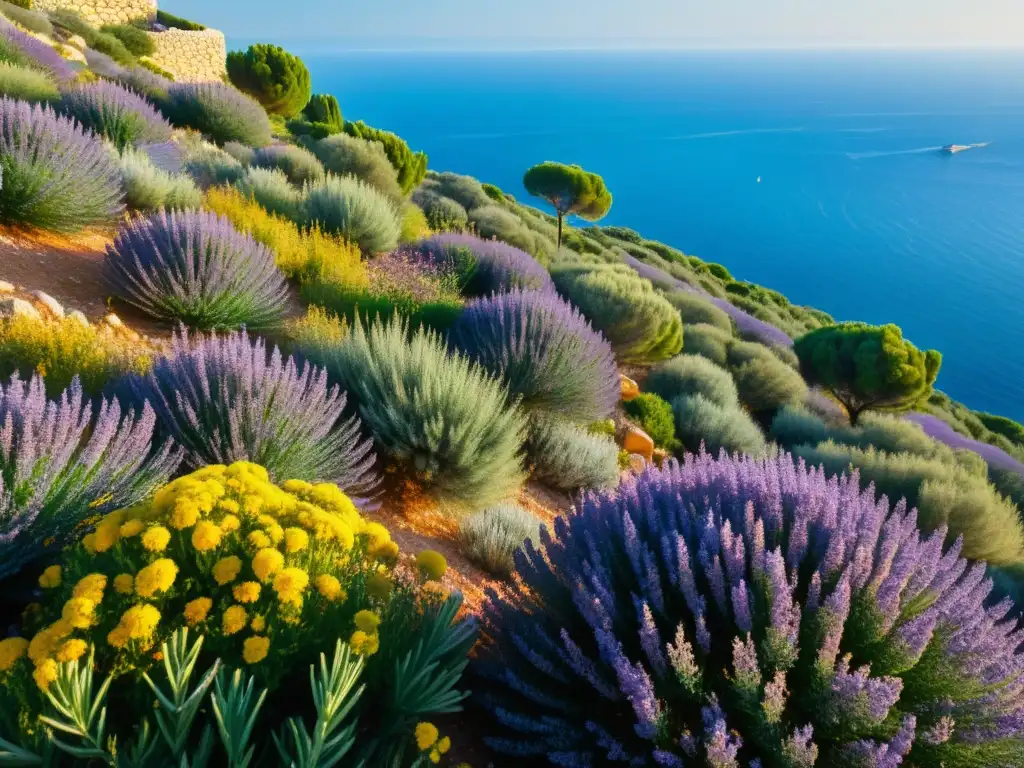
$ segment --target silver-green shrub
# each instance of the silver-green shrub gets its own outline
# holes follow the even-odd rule
[[[684,325],[684,353],[692,355],[697,355],[704,357],[720,366],[727,366],[728,346],[732,338],[732,334],[712,325],[702,323],[694,325]]]
[[[51,78],[44,72],[34,69],[0,61],[0,95],[12,99],[34,103],[50,102],[59,97],[58,88]]]
[[[698,451],[702,443],[709,453],[716,455],[723,449],[730,453],[739,453],[761,458],[767,453],[768,445],[759,427],[747,413],[738,406],[723,406],[699,394],[677,397],[671,402],[676,422],[676,437],[690,451]]]
[[[459,540],[463,554],[473,562],[489,573],[504,577],[514,570],[514,555],[527,539],[538,539],[540,524],[536,517],[518,504],[505,502],[464,518],[460,523]]]
[[[250,166],[236,183],[236,188],[246,197],[251,198],[269,212],[293,221],[301,219],[303,200],[301,192],[289,182],[288,178],[281,170]]]
[[[530,458],[534,465],[534,476],[550,487],[566,491],[576,491],[583,488],[614,487],[617,483],[619,475],[618,458],[619,449],[614,441],[602,435],[594,434],[570,422],[553,419],[535,419],[531,427],[528,445]]]
[[[128,209],[149,213],[163,208],[174,209],[199,208],[202,201],[202,193],[188,175],[170,173],[156,166],[146,152],[128,147],[118,156]]]
[[[705,324],[718,328],[731,336],[733,330],[732,321],[728,314],[713,304],[707,299],[692,293],[681,291],[665,292],[665,297],[680,313],[684,325],[692,325]]]
[[[395,169],[390,162],[381,143],[352,137],[342,132],[325,138],[313,145],[313,152],[327,171],[337,176],[353,176],[365,182],[395,202],[403,197]]]
[[[657,395],[663,399],[670,402],[677,397],[700,394],[709,400],[723,407],[738,407],[739,397],[736,385],[729,371],[698,355],[682,354],[660,364],[652,369],[644,384],[644,390]]]
[[[397,246],[401,230],[398,211],[387,196],[374,187],[352,176],[339,177],[330,176],[306,188],[305,203],[305,223],[317,225],[329,233],[338,234],[355,243],[367,254],[379,253],[391,250]]]

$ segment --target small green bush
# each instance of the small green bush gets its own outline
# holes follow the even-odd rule
[[[257,44],[249,47],[245,52],[237,51],[230,52],[227,57],[227,70],[229,79],[238,89],[259,101],[269,113],[289,118],[299,114],[311,98],[311,76],[302,60],[277,45]]]
[[[127,205],[129,209],[142,212],[150,212],[165,208],[170,209],[198,208],[202,201],[202,193],[189,176],[181,174],[172,174],[154,165],[149,156],[143,151],[128,147],[120,154],[120,164]]]
[[[277,169],[284,173],[290,182],[299,187],[307,183],[312,183],[323,179],[325,175],[324,167],[314,154],[302,147],[291,145],[273,145],[269,147],[257,150],[245,161],[241,157],[237,157],[243,164],[256,166],[260,168]]]
[[[202,31],[207,28],[202,25],[174,15],[162,10],[157,10],[157,22],[166,27],[188,31]]]
[[[699,394],[678,397],[672,401],[677,437],[688,451],[696,453],[702,444],[709,453],[716,455],[723,449],[730,453],[736,452],[762,458],[767,452],[767,443],[760,429],[747,413],[737,406],[723,406]]]
[[[725,331],[718,327],[706,324],[698,324],[696,325],[684,325],[684,353],[691,355],[697,355],[705,358],[720,366],[725,367],[727,363],[729,345],[732,339],[732,334]]]
[[[51,37],[54,35],[54,28],[49,18],[41,13],[31,10],[31,3],[26,0],[24,5],[18,2],[4,2],[0,0],[0,12],[10,20],[27,30]]]
[[[539,521],[528,511],[517,504],[506,502],[467,517],[460,522],[459,539],[461,548],[466,557],[489,573],[498,576],[507,576],[515,569],[514,553],[528,539],[537,539],[540,527]]]
[[[644,389],[669,402],[680,396],[700,394],[709,400],[723,407],[737,407],[739,403],[739,396],[735,382],[729,372],[703,357],[692,355],[680,355],[654,367],[645,382]]]
[[[204,141],[185,148],[183,163],[184,169],[202,189],[206,189],[224,184],[232,184],[240,180],[245,173],[245,169],[240,162],[223,150],[216,146]]]
[[[552,269],[552,277],[559,292],[575,305],[611,343],[620,361],[626,363],[648,364],[669,358],[678,353],[683,346],[683,330],[679,313],[672,305],[656,292],[650,282],[639,277],[635,271],[624,265],[603,265],[573,265],[557,266]]]
[[[224,144],[222,149],[242,165],[247,167],[253,164],[256,152],[253,148],[238,142],[230,141]]]
[[[874,483],[877,493],[887,495],[893,502],[905,498],[909,506],[917,508],[919,526],[929,532],[943,525],[948,525],[950,542],[961,534],[964,538],[963,555],[971,559],[984,560],[997,566],[1024,563],[1024,529],[1018,508],[998,494],[985,477],[976,475],[961,466],[909,454],[891,454],[871,448],[863,449],[829,441],[815,446],[796,446],[792,452],[814,466],[822,466],[829,475],[857,469],[863,484]]]
[[[751,360],[733,369],[732,373],[741,401],[753,412],[776,410],[784,405],[801,403],[807,395],[808,388],[799,373],[772,356],[771,360]]]
[[[400,244],[406,245],[417,242],[431,234],[429,223],[423,211],[415,204],[407,201],[401,205],[401,223]]]
[[[475,208],[469,212],[469,219],[479,236],[485,239],[497,239],[529,253],[542,262],[551,257],[555,250],[555,244],[546,238],[530,230],[518,216],[502,207],[493,204]]]
[[[401,229],[398,213],[390,199],[376,188],[351,176],[345,177],[329,177],[307,188],[305,203],[305,219],[307,223],[318,225],[327,232],[338,234],[355,243],[367,254],[380,253],[393,249],[398,243]]]
[[[88,41],[89,47],[112,58],[115,62],[123,66],[130,66],[136,64],[136,58],[119,38],[109,33],[98,32],[92,34]]]
[[[475,208],[489,205],[491,201],[484,191],[480,182],[475,178],[448,172],[440,173],[428,172],[423,182],[417,191],[417,194],[433,194],[455,200],[467,211],[471,211]]]
[[[390,163],[396,171],[398,183],[403,194],[407,194],[423,182],[427,169],[427,155],[422,152],[413,152],[405,141],[394,133],[371,127],[360,121],[345,122],[343,128],[346,133],[355,137],[380,144]]]
[[[336,134],[321,140],[312,146],[312,151],[327,171],[338,176],[353,176],[367,183],[394,201],[401,200],[402,194],[395,170],[387,157],[381,144],[343,134]]]
[[[68,8],[59,8],[49,12],[49,18],[51,22],[69,35],[77,35],[85,39],[87,43],[92,36],[96,34],[96,29],[83,19],[79,13]]]
[[[422,328],[411,334],[406,321],[397,318],[388,322],[354,323],[349,335],[339,344],[303,346],[300,351],[317,364],[323,364],[357,403],[362,424],[372,433],[381,452],[439,502],[452,510],[479,509],[509,497],[522,485],[523,475],[520,453],[525,432],[525,420],[517,408],[506,406],[506,390],[495,380],[462,356],[450,354],[440,335]]]
[[[643,393],[637,397],[624,403],[624,410],[651,438],[658,447],[674,452],[679,446],[675,431],[675,418],[671,405],[659,396],[651,393]]]
[[[13,99],[32,103],[51,102],[59,97],[59,92],[55,83],[44,73],[38,70],[20,66],[6,62],[0,62],[0,95]]]
[[[271,128],[268,116],[261,105],[229,85],[222,83],[172,83],[168,89],[167,101],[162,106],[167,116],[176,127],[195,129],[219,145],[233,140],[254,147],[264,147],[272,141]]]
[[[682,291],[675,291],[665,294],[665,298],[679,311],[684,325],[706,324],[720,329],[731,336],[733,330],[732,321],[728,314],[707,300],[696,295]]]
[[[279,215],[289,220],[296,221],[301,219],[303,202],[302,193],[291,184],[286,176],[281,170],[250,166],[236,183],[237,188],[243,196],[253,199],[270,213]]]
[[[312,124],[325,126],[332,133],[337,133],[342,131],[344,124],[342,113],[337,99],[333,95],[323,94],[313,94],[303,110],[303,116]]]
[[[443,297],[420,302],[411,296],[347,286],[333,282],[312,280],[301,285],[301,299],[308,304],[322,307],[348,322],[355,322],[359,317],[387,319],[402,317],[414,328],[423,327],[440,332],[447,332],[457,321],[464,309],[462,302],[455,298]]]
[[[573,492],[585,488],[613,487],[617,484],[619,475],[618,460],[619,449],[614,441],[571,423],[555,419],[535,419],[531,426],[528,444],[528,453],[534,465],[534,476],[552,488]]]
[[[457,202],[449,198],[435,195],[424,195],[414,198],[423,209],[430,227],[434,232],[465,232],[469,224],[469,215],[465,208]]]
[[[100,32],[111,35],[119,40],[130,53],[136,57],[151,56],[155,51],[155,43],[146,31],[133,25],[121,24],[119,25],[105,25],[100,28]]]

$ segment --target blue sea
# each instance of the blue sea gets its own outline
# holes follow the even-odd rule
[[[613,209],[602,223],[628,226],[699,257],[726,265],[735,276],[777,289],[797,303],[813,305],[843,319],[898,323],[917,346],[940,349],[945,356],[938,387],[970,406],[1024,420],[1024,51],[984,52],[801,52],[567,53],[304,53],[318,91],[336,94],[346,117],[395,131],[429,155],[430,168],[473,175],[525,200],[521,174],[529,166],[544,159],[579,164],[604,176],[614,196]],[[949,157],[938,150],[950,143],[989,145]]]

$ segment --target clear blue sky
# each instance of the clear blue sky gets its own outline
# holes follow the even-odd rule
[[[361,48],[549,48],[586,47],[607,48],[844,46],[853,45],[906,46],[1024,46],[1024,0],[586,0],[278,0],[160,0],[160,8],[224,30],[231,41],[311,42]]]

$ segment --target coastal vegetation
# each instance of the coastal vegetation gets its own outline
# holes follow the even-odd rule
[[[141,66],[147,50],[135,27],[93,28],[69,11],[37,12],[0,2],[0,218],[11,261],[0,261],[0,729],[0,765],[428,766],[437,764],[809,766],[1008,766],[1024,764],[1024,659],[1015,601],[1024,596],[1024,425],[953,401],[938,390],[941,354],[916,348],[896,326],[843,322],[626,227],[592,225],[609,211],[612,196],[599,175],[548,162],[528,170],[523,185],[554,212],[530,207],[491,183],[428,167],[428,157],[391,132],[345,118],[336,97],[314,93],[303,61],[277,46],[255,45],[228,58],[229,83],[179,84]],[[4,274],[26,243],[67,256],[93,237],[103,244],[79,261],[84,297],[39,267],[22,287]],[[71,33],[85,41],[81,57],[63,58]],[[194,30],[197,25],[160,13],[160,24]]]

